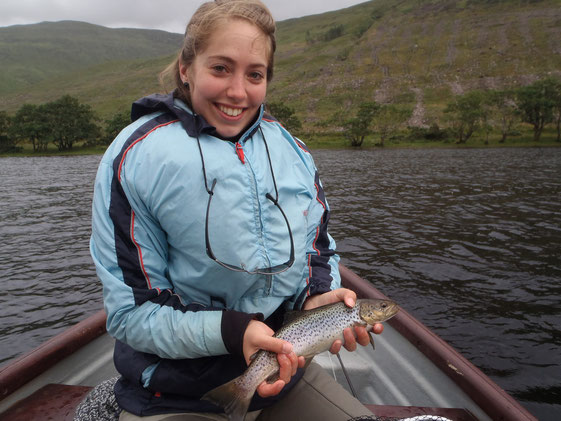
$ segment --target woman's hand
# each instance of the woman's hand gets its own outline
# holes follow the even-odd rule
[[[298,367],[303,367],[305,363],[305,358],[297,356],[292,350],[292,346],[289,342],[273,337],[274,331],[265,324],[256,320],[252,320],[248,325],[244,334],[243,347],[243,351],[246,362],[249,365],[251,361],[251,357],[261,349],[276,353],[279,365],[279,380],[270,384],[265,381],[260,384],[257,389],[258,394],[263,397],[273,396],[278,394],[296,372]]]
[[[355,306],[357,297],[354,291],[344,288],[340,288],[335,290],[308,298],[305,303],[303,309],[308,310],[325,305],[342,301],[350,308]],[[357,347],[357,341],[361,346],[366,346],[370,341],[370,337],[368,332],[365,327],[358,326],[353,328],[347,328],[343,331],[344,339],[344,343],[340,340],[335,340],[329,351],[334,354],[338,353],[343,345],[349,351],[355,351]],[[377,323],[372,328],[373,333],[380,334],[383,330],[383,324]]]

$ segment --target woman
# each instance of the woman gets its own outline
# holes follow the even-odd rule
[[[204,393],[243,373],[253,354],[262,348],[279,354],[280,378],[274,384],[261,383],[246,419],[285,419],[293,411],[306,414],[307,418],[346,419],[368,413],[357,401],[342,392],[333,380],[313,364],[304,372],[304,359],[294,354],[290,343],[272,337],[287,310],[312,308],[341,300],[352,307],[356,298],[354,292],[339,287],[338,258],[327,230],[329,211],[314,163],[305,145],[263,113],[266,90],[273,73],[274,21],[265,6],[258,0],[221,0],[204,3],[193,16],[186,30],[184,45],[176,61],[168,69],[178,84],[173,94],[148,96],[132,105],[133,122],[116,138],[103,157],[97,176],[94,196],[91,252],[103,286],[108,332],[116,338],[115,365],[122,376],[114,389],[122,411],[121,420],[156,419],[225,419],[221,409],[200,398]],[[354,351],[357,342],[365,346],[370,340],[365,329],[345,330],[345,348]],[[311,397],[317,387],[329,397]],[[330,351],[338,352],[342,344],[337,340]],[[374,330],[379,334],[383,326],[377,325]]]

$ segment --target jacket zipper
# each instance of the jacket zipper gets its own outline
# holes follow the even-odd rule
[[[241,144],[239,141],[235,143],[235,147],[236,153],[241,162],[245,165],[245,155]],[[272,287],[272,275],[265,275],[266,279],[266,295],[270,295]],[[257,193],[258,189],[257,188],[257,184],[255,179],[255,175],[252,168],[250,163],[249,168],[252,174],[253,186],[255,192]],[[263,241],[263,234],[261,230],[260,237],[260,241]],[[268,257],[267,255],[267,260],[269,260]],[[270,265],[270,260],[269,263]]]
[[[245,164],[245,157],[244,153],[243,148],[239,141],[235,143],[236,154],[237,152],[238,157],[242,163],[243,164]]]

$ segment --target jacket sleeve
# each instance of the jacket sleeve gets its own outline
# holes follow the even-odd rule
[[[185,304],[174,291],[172,282],[167,278],[167,248],[166,235],[141,200],[132,181],[128,184],[122,166],[123,158],[110,149],[100,164],[95,185],[92,212],[92,232],[90,248],[98,276],[103,283],[104,304],[107,317],[107,330],[112,336],[139,351],[158,355],[163,358],[193,358],[237,352],[241,349],[239,342],[247,324],[253,316],[233,311],[214,310],[208,311],[200,306]]]
[[[307,297],[331,291],[340,287],[341,283],[339,269],[339,257],[336,253],[336,245],[334,240],[328,232],[328,228],[330,217],[330,209],[326,199],[324,189],[319,177],[319,173],[307,148],[299,139],[295,139],[299,147],[308,152],[305,156],[310,173],[313,174],[313,193],[315,197],[312,201],[308,210],[307,255],[307,267],[304,275],[305,283],[302,290],[298,295],[293,308],[300,309]]]
[[[311,296],[324,293],[340,287],[340,276],[338,266],[340,258],[336,252],[336,245],[334,240],[328,232],[328,228],[330,217],[330,211],[317,170],[316,171],[314,183],[317,195],[316,199],[312,206],[313,211],[309,212],[310,217],[315,219],[310,220],[308,234],[308,243],[309,247],[307,253],[309,270],[308,289],[307,296]]]

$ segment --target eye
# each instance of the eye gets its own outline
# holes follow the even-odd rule
[[[263,80],[264,79],[264,75],[260,72],[254,71],[256,72],[253,72],[249,73],[249,79],[255,82],[258,82]]]
[[[227,71],[227,68],[223,65],[214,65],[213,67],[212,65],[212,70],[216,73],[223,73]]]

